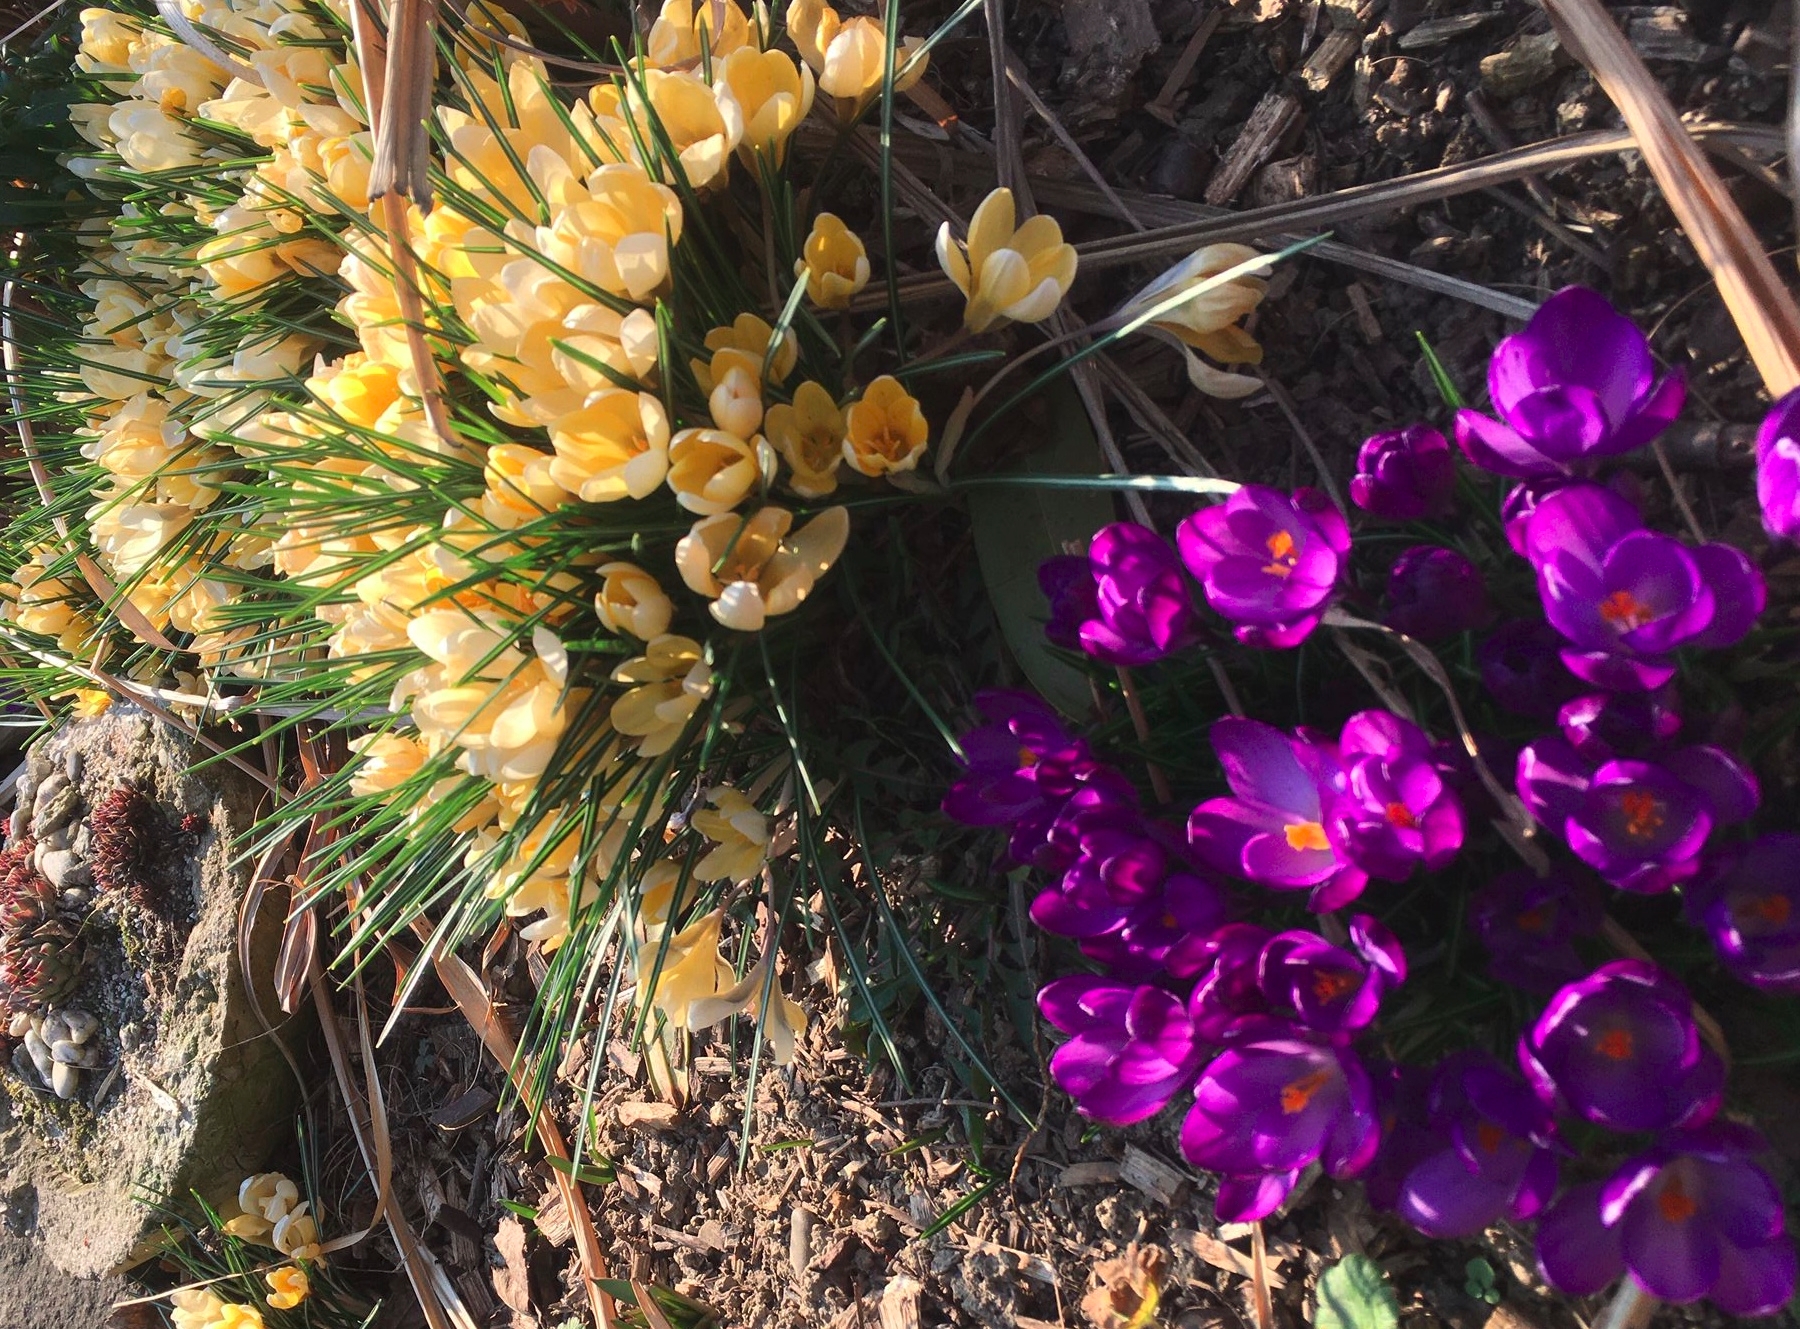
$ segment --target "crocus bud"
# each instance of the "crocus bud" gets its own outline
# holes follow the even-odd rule
[[[1384,620],[1389,627],[1423,641],[1439,641],[1487,624],[1493,614],[1481,575],[1465,557],[1449,549],[1419,545],[1405,551],[1395,563],[1389,575],[1388,594],[1393,606]]]
[[[1377,517],[1402,521],[1444,515],[1450,510],[1455,481],[1454,462],[1444,435],[1426,424],[1415,424],[1399,430],[1380,433],[1366,439],[1358,453],[1357,470],[1349,485],[1353,503]]]

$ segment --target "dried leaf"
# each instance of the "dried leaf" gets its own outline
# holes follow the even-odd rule
[[[517,1218],[509,1216],[500,1220],[493,1241],[503,1263],[492,1270],[491,1277],[495,1291],[503,1303],[524,1319],[531,1321],[531,1309],[529,1267],[526,1255],[526,1234],[524,1226]]]
[[[1143,1329],[1155,1322],[1161,1287],[1168,1261],[1168,1253],[1158,1246],[1140,1246],[1132,1242],[1119,1257],[1099,1262],[1093,1270],[1096,1284],[1083,1298],[1080,1309],[1094,1329]]]

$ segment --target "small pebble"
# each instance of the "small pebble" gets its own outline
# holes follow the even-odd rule
[[[72,825],[65,825],[50,833],[38,842],[40,848],[46,851],[67,849],[72,846],[76,833],[76,826]]]
[[[63,890],[59,898],[60,908],[70,912],[79,912],[85,910],[91,903],[92,897],[88,890],[78,887]]]
[[[66,775],[58,771],[50,774],[36,789],[32,803],[34,818],[41,815],[43,811],[70,783]]]
[[[41,1080],[45,1083],[49,1082],[55,1065],[49,1047],[36,1031],[27,1031],[24,1037],[24,1047]]]
[[[45,854],[40,865],[40,871],[59,891],[74,887],[85,887],[93,883],[92,869],[78,859],[71,849],[57,849]]]
[[[28,824],[26,808],[23,801],[15,808],[8,820],[7,835],[9,842],[15,842],[24,836]]]
[[[60,1013],[65,1024],[69,1041],[78,1044],[87,1043],[99,1027],[97,1017],[87,1011],[72,1007]]]
[[[60,1013],[53,1012],[46,1015],[36,1022],[35,1031],[44,1042],[52,1045],[67,1038],[68,1026],[65,1016]]]
[[[66,754],[64,760],[64,771],[68,779],[73,783],[79,783],[84,767],[84,755],[79,749],[71,748]]]
[[[51,1057],[55,1063],[80,1067],[89,1056],[86,1050],[66,1040],[58,1040],[50,1044]]]
[[[73,820],[80,803],[79,795],[65,783],[54,799],[48,802],[41,799],[33,812],[33,832],[40,839]]]
[[[78,857],[87,860],[91,855],[92,832],[89,824],[84,821],[79,823],[72,846]]]
[[[21,1038],[31,1029],[31,1017],[28,1012],[20,1011],[14,1013],[9,1023],[8,1032],[11,1037]]]
[[[54,1063],[50,1080],[51,1087],[58,1097],[65,1100],[73,1099],[78,1089],[80,1076],[79,1072],[75,1067],[62,1063]]]

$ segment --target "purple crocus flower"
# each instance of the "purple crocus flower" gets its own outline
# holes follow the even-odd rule
[[[1565,704],[1558,713],[1558,724],[1565,738],[1580,756],[1598,762],[1617,756],[1648,755],[1678,733],[1682,723],[1673,684],[1647,692],[1589,694]]]
[[[1010,825],[1009,851],[1017,861],[1062,871],[1073,850],[1051,843],[1057,820],[1070,810],[1122,808],[1135,813],[1136,795],[1125,776],[1094,758],[1083,741],[1069,734],[1053,710],[1032,694],[993,689],[975,695],[975,704],[988,722],[962,736],[965,772],[948,789],[941,804],[945,816],[968,826]]]
[[[1604,911],[1600,891],[1591,878],[1555,865],[1543,878],[1522,867],[1499,875],[1470,900],[1469,915],[1473,929],[1489,953],[1489,973],[1497,979],[1534,992],[1550,993],[1588,973],[1588,967],[1575,948],[1574,938],[1599,932]]]
[[[1486,626],[1493,614],[1482,576],[1464,556],[1449,549],[1417,545],[1403,552],[1391,568],[1386,591],[1392,607],[1384,619],[1386,626],[1422,641],[1434,642]]]
[[[1205,1067],[1194,1086],[1195,1100],[1181,1130],[1181,1150],[1193,1165],[1223,1174],[1215,1209],[1220,1221],[1249,1221],[1266,1216],[1282,1203],[1305,1167],[1318,1160],[1334,1178],[1354,1175],[1371,1161],[1380,1141],[1371,1080],[1351,1050],[1290,1037],[1232,1045]]]
[[[1299,1023],[1317,1033],[1329,1036],[1347,1035],[1365,1027],[1373,1020],[1386,993],[1405,979],[1406,962],[1403,950],[1391,933],[1372,917],[1357,914],[1350,922],[1350,939],[1355,953],[1330,943],[1315,933],[1299,930],[1280,933],[1266,944],[1259,962],[1260,986],[1271,1007],[1292,1010]]]
[[[1800,542],[1800,388],[1788,393],[1774,405],[1759,429],[1756,446],[1757,470],[1757,492],[1764,526],[1771,538]]]
[[[1345,777],[1343,790],[1328,808],[1327,835],[1340,853],[1363,872],[1387,880],[1405,880],[1420,863],[1430,871],[1444,866],[1460,848],[1464,834],[1461,804],[1439,771],[1435,746],[1416,725],[1388,712],[1372,710],[1355,715],[1344,725],[1339,744],[1339,758]]]
[[[1189,1002],[1189,1013],[1198,1037],[1207,1043],[1227,1043],[1247,1032],[1267,1029],[1270,1008],[1260,982],[1261,958],[1265,947],[1274,934],[1268,929],[1251,923],[1227,923],[1208,934],[1194,933],[1172,949],[1165,962],[1169,972],[1179,978],[1192,978],[1196,981]]]
[[[1357,506],[1375,516],[1397,521],[1410,521],[1445,515],[1451,510],[1455,479],[1454,458],[1442,433],[1421,422],[1398,430],[1379,433],[1365,440],[1358,453],[1356,471],[1350,482],[1350,497]]]
[[[1057,980],[1039,992],[1039,1009],[1050,1024],[1072,1037],[1051,1056],[1050,1068],[1056,1081],[1083,1114],[1111,1125],[1126,1125],[1154,1116],[1191,1077],[1205,1055],[1181,1000],[1162,987],[1135,986],[1084,974]]]
[[[1565,738],[1553,734],[1528,745],[1518,757],[1516,791],[1536,819],[1562,835],[1574,853],[1612,884],[1637,893],[1660,893],[1697,872],[1701,849],[1714,826],[1747,819],[1755,810],[1761,797],[1753,774],[1726,751],[1705,745],[1663,750],[1656,759],[1612,759],[1597,765],[1583,758]]]
[[[1644,529],[1632,504],[1600,485],[1570,485],[1543,499],[1526,526],[1527,555],[1537,570],[1540,593],[1549,622],[1571,643],[1562,658],[1571,671],[1596,686],[1630,691],[1659,687],[1674,676],[1673,650],[1686,646],[1717,648],[1741,640],[1763,608],[1766,594],[1760,573],[1743,552],[1723,543],[1689,547],[1671,537]]]
[[[1519,1062],[1538,1097],[1551,1108],[1565,1107],[1586,1119],[1619,1131],[1649,1131],[1698,1126],[1711,1118],[1719,1106],[1725,1074],[1721,1060],[1700,1038],[1687,992],[1678,981],[1649,962],[1629,959],[1610,962],[1559,991],[1518,1045]]]
[[[1720,1121],[1697,1131],[1675,1133],[1623,1166],[1609,1181],[1574,1187],[1544,1213],[1537,1235],[1539,1265],[1547,1280],[1567,1295],[1592,1296],[1625,1272],[1649,1295],[1676,1304],[1708,1298],[1729,1315],[1772,1315],[1792,1300],[1796,1285],[1796,1255],[1787,1231],[1780,1194],[1766,1173],[1751,1160],[1768,1147],[1757,1131]]]
[[[1684,890],[1684,904],[1690,920],[1707,929],[1726,968],[1740,980],[1766,991],[1800,995],[1800,834],[1772,832],[1710,863],[1707,870]]]
[[[1449,1145],[1449,1134],[1439,1129],[1430,1112],[1430,1092],[1435,1076],[1431,1067],[1374,1062],[1367,1067],[1373,1085],[1380,1135],[1378,1154],[1361,1176],[1369,1202],[1380,1209],[1395,1210],[1407,1175],[1421,1162]]]
[[[1405,1176],[1397,1201],[1398,1212],[1426,1235],[1439,1239],[1471,1236],[1503,1218],[1523,1222],[1547,1205],[1557,1184],[1554,1123],[1549,1113],[1528,1089],[1486,1053],[1472,1053],[1447,1060],[1434,1079],[1429,1102],[1432,1121],[1447,1143],[1419,1161]]]
[[[1466,408],[1457,414],[1455,435],[1472,463],[1502,475],[1525,479],[1584,473],[1598,459],[1619,455],[1647,444],[1677,417],[1686,393],[1679,371],[1658,379],[1646,339],[1636,326],[1593,290],[1569,286],[1546,301],[1523,330],[1500,341],[1489,363],[1489,399],[1498,419]]]
[[[1476,661],[1484,688],[1501,708],[1513,714],[1533,718],[1547,718],[1555,715],[1559,706],[1581,692],[1581,686],[1562,663],[1560,652],[1565,643],[1559,633],[1542,621],[1516,620],[1502,624],[1476,647]]]
[[[1147,527],[1132,523],[1115,523],[1098,531],[1087,554],[1096,584],[1096,615],[1078,625],[1081,648],[1095,658],[1113,665],[1134,666],[1155,662],[1194,640],[1198,622],[1180,560],[1168,542]]]
[[[1341,514],[1316,490],[1302,488],[1290,496],[1267,486],[1245,484],[1220,505],[1195,512],[1181,523],[1176,536],[1181,558],[1201,586],[1211,608],[1236,624],[1236,638],[1247,645],[1286,648],[1299,644],[1321,621],[1351,546],[1348,529]]]
[[[1234,796],[1209,800],[1196,807],[1187,823],[1190,843],[1207,866],[1278,889],[1310,889],[1315,910],[1334,909],[1359,895],[1368,877],[1331,840],[1324,826],[1326,810],[1345,787],[1343,773],[1331,745],[1286,733],[1256,721],[1230,717],[1214,722],[1209,734]]]
[[[1050,615],[1044,629],[1046,638],[1053,644],[1067,650],[1078,651],[1082,649],[1081,630],[1083,624],[1099,618],[1098,585],[1092,564],[1086,555],[1057,555],[1039,563],[1037,575],[1040,588],[1049,604]]]
[[[1507,540],[1515,553],[1522,557],[1527,555],[1525,535],[1531,517],[1542,500],[1573,482],[1560,476],[1556,478],[1522,482],[1510,489],[1502,499],[1500,517]]]

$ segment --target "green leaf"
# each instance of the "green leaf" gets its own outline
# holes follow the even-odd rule
[[[1006,644],[1032,686],[1060,711],[1072,716],[1086,715],[1093,703],[1086,675],[1054,652],[1042,633],[1048,609],[1036,577],[1041,561],[1064,552],[1065,542],[1078,542],[1083,548],[1096,530],[1116,520],[1111,498],[1103,491],[1023,485],[973,488],[966,497],[980,570]],[[1050,429],[1043,446],[1026,457],[1017,474],[1046,476],[1095,475],[1105,470],[1090,422],[1073,387],[1063,380],[1046,391]]]
[[[1380,1268],[1365,1255],[1352,1254],[1325,1273],[1318,1284],[1315,1329],[1395,1329],[1398,1324],[1398,1303]]]

